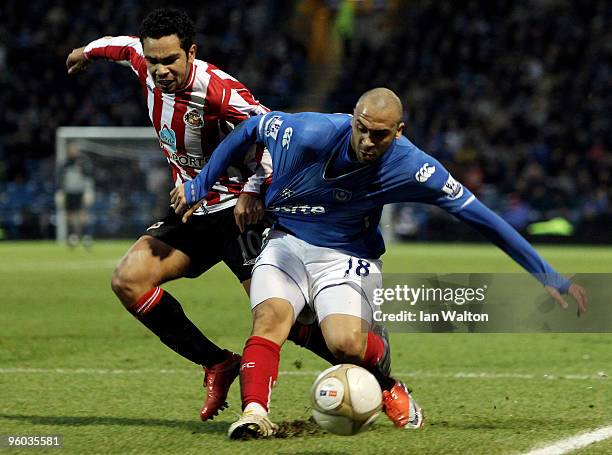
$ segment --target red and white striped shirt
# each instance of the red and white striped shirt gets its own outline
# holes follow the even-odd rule
[[[119,62],[127,62],[138,77],[147,100],[149,116],[158,136],[160,145],[170,167],[175,185],[194,178],[204,166],[219,143],[235,126],[250,116],[267,113],[268,109],[259,103],[244,85],[212,64],[196,59],[191,66],[187,81],[183,88],[171,94],[163,93],[155,84],[147,69],[142,46],[138,37],[119,36],[101,38],[90,43],[84,48],[85,57],[89,59],[106,59]],[[215,212],[235,205],[237,197],[242,191],[259,194],[261,183],[271,175],[271,160],[267,151],[254,148],[242,165],[229,168],[226,176],[220,178],[207,197],[207,204],[195,214]]]

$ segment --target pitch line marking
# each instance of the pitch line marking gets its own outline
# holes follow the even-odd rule
[[[19,271],[23,272],[34,271],[38,272],[40,271],[49,272],[62,271],[83,270],[113,269],[117,264],[120,259],[106,260],[86,260],[64,261],[19,261],[12,264],[4,263],[0,263],[0,272],[12,272]]]
[[[568,380],[602,380],[608,377],[603,371],[596,374],[563,374],[553,375],[547,374],[541,375],[521,373],[466,372],[452,372],[442,373],[419,371],[411,372],[398,372],[397,376],[413,378],[482,379],[530,379],[535,380],[539,379],[554,380],[564,379]],[[0,368],[0,374],[87,374],[102,375],[125,374],[192,374],[194,370],[184,369],[113,369],[91,368],[40,368],[15,367],[11,368]],[[281,376],[317,376],[321,371],[285,371],[278,372]]]
[[[587,446],[591,444],[612,438],[612,425],[603,427],[585,433],[581,433],[574,436],[563,439],[547,446],[535,449],[525,453],[524,455],[562,455],[579,449]]]

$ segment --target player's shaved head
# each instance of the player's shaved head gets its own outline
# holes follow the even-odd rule
[[[401,101],[397,95],[392,90],[382,87],[369,90],[362,94],[357,102],[355,110],[359,112],[369,111],[370,114],[379,117],[384,117],[390,120],[394,119],[396,124],[400,123],[403,113],[403,109]]]
[[[403,108],[399,97],[392,91],[386,88],[380,87],[365,92],[356,103],[352,124],[351,146],[358,161],[365,163],[370,163],[379,159],[391,145],[394,139],[398,139],[401,135],[404,127],[402,120]]]

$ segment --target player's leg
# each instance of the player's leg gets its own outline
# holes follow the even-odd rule
[[[240,372],[243,413],[240,419],[231,425],[227,433],[230,438],[239,438],[246,434],[265,437],[273,434],[276,427],[267,418],[272,390],[278,375],[280,349],[287,337],[295,319],[306,303],[307,287],[308,280],[297,250],[287,239],[279,238],[274,235],[258,259],[258,264],[254,269],[250,294],[253,322],[251,335],[245,344]]]
[[[79,217],[80,212],[82,209],[82,194],[66,193],[65,200],[67,221],[68,233],[67,243],[69,247],[73,248],[77,246],[81,238],[81,229]]]
[[[268,418],[272,389],[277,381],[281,347],[286,339],[294,319],[294,313],[304,305],[304,298],[299,289],[286,274],[273,266],[264,265],[255,269],[254,274],[251,301],[254,306],[252,311],[253,323],[251,335],[246,342],[243,352],[240,376],[243,413],[239,420],[233,423],[228,430],[228,436],[233,439],[238,439],[247,434],[256,437],[267,437],[273,435],[277,428]],[[272,293],[282,297],[268,297]]]
[[[379,335],[370,329],[372,318],[371,298],[375,289],[382,285],[381,270],[381,262],[377,260],[367,260],[353,257],[337,250],[310,245],[305,242],[305,265],[312,279],[312,293],[314,297],[314,306],[327,346],[338,362],[362,364],[366,355],[369,369],[374,373],[383,388],[391,381],[386,380],[390,371],[388,345]],[[329,330],[333,326],[338,330]]]
[[[221,255],[217,244],[193,240],[200,238],[209,239],[216,220],[215,214],[204,217],[198,216],[185,225],[172,211],[168,217],[150,227],[121,260],[113,276],[112,287],[126,308],[159,337],[162,342],[184,357],[204,367],[204,384],[207,394],[200,416],[204,420],[211,418],[223,409],[230,385],[238,375],[240,359],[238,355],[219,347],[207,338],[186,316],[179,302],[169,293],[159,287],[164,283],[177,278],[198,276],[220,260]]]
[[[77,216],[74,211],[68,211],[67,214],[67,225],[68,229],[67,244],[70,248],[74,248],[78,245],[80,238],[77,232],[77,225],[76,220]]]
[[[321,331],[321,327],[316,320],[316,318],[312,317],[312,313],[308,306],[306,306],[293,325],[287,339],[299,346],[307,349],[328,362],[333,365],[338,363],[337,359],[329,349]]]
[[[224,261],[241,282],[248,296],[250,291],[252,267],[254,262],[261,250],[263,242],[263,233],[266,227],[263,223],[248,226],[246,231],[241,234],[235,225],[230,227],[228,222],[228,230],[233,232],[235,240],[230,242],[224,249]],[[300,314],[292,327],[287,339],[302,347],[307,349],[330,363],[335,363],[335,359],[327,347],[319,326],[313,317],[308,318],[305,314]],[[309,312],[307,306],[303,312]]]
[[[417,429],[423,427],[423,414],[421,408],[412,397],[409,390],[402,381],[394,379],[390,374],[390,353],[387,333],[383,326],[375,326],[368,330],[371,322],[371,309],[363,294],[353,287],[350,283],[324,288],[315,299],[315,308],[321,321],[322,332],[331,350],[338,359],[346,363],[353,363],[368,369],[377,379],[383,391],[383,410],[396,427],[406,429]]]
[[[346,283],[327,287],[320,291],[315,298],[314,304],[324,338],[332,354],[342,363],[354,363],[365,367],[373,372],[377,378],[386,375],[389,371],[378,371],[377,365],[381,359],[385,357],[385,342],[381,336],[370,330],[371,319],[367,316],[371,312],[368,302],[363,297],[360,289],[356,289],[354,283]]]
[[[145,235],[139,238],[123,257],[114,272],[112,279],[112,289],[126,308],[144,325],[159,337],[161,341],[180,355],[197,364],[210,367],[225,360],[227,353],[204,336],[185,314],[180,304],[171,294],[160,287],[164,283],[185,275],[189,269],[190,258],[182,252],[153,237]]]

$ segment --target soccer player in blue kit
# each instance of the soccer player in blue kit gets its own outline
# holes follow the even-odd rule
[[[270,394],[277,377],[280,349],[297,317],[305,306],[310,307],[316,316],[329,349],[340,362],[358,364],[373,372],[383,387],[383,409],[397,427],[410,429],[423,427],[423,414],[404,384],[390,376],[390,368],[381,368],[380,361],[385,352],[384,336],[362,328],[372,325],[372,289],[382,286],[380,256],[386,251],[379,227],[383,205],[398,202],[419,202],[437,205],[478,230],[539,280],[563,309],[569,306],[561,294],[567,293],[576,300],[579,312],[586,311],[587,295],[582,287],[563,278],[507,223],[484,205],[434,158],[419,149],[403,136],[402,105],[398,97],[385,87],[365,92],[357,102],[353,115],[336,114],[272,112],[246,120],[220,144],[207,165],[197,177],[172,191],[171,196],[175,211],[187,219],[223,171],[233,162],[242,158],[253,143],[265,145],[272,155],[273,177],[264,199],[265,207],[274,215],[274,223],[265,246],[255,263],[250,297],[253,317],[252,335],[245,344],[240,373],[243,416],[228,429],[230,438],[238,438],[246,433],[263,437],[273,435],[277,428],[268,418]]]

